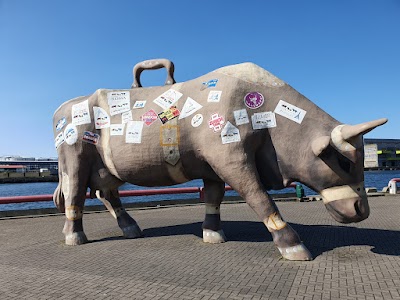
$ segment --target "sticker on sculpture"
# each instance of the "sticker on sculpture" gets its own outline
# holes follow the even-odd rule
[[[133,106],[132,108],[134,109],[138,109],[146,107],[145,106],[147,101],[145,100],[141,101],[136,101]]]
[[[169,121],[179,116],[180,115],[180,111],[175,107],[177,106],[171,106],[170,108],[165,111],[158,114],[158,116],[163,124],[164,124]]]
[[[191,125],[194,127],[198,127],[202,124],[203,120],[203,115],[201,114],[198,114],[194,115],[191,121]]]
[[[155,103],[161,107],[165,110],[169,108],[174,104],[181,98],[183,94],[179,92],[172,89],[169,89],[169,90],[165,92],[158,97],[153,101]]]
[[[55,141],[55,148],[58,149],[58,148],[64,141],[64,136],[63,132],[61,132],[56,136]]]
[[[115,92],[108,92],[107,95],[108,102],[110,109],[110,114],[111,116],[119,114],[130,110],[130,92],[128,91],[117,91],[119,92],[113,91]]]
[[[124,131],[124,128],[125,124],[111,124],[110,129],[110,135],[113,136],[122,136]]]
[[[132,111],[129,111],[125,112],[121,114],[122,122],[123,124],[133,120],[132,113]]]
[[[72,111],[71,109],[72,119],[72,124],[76,125],[80,125],[87,124],[91,123],[91,119],[89,109],[89,105],[88,100],[85,100],[85,101],[72,105]]]
[[[89,131],[85,131],[82,138],[83,141],[94,145],[97,145],[100,138],[100,135]]]
[[[218,79],[212,79],[210,80],[202,83],[202,88],[201,88],[202,90],[207,88],[214,87],[217,85],[218,81]]]
[[[94,117],[95,127],[97,129],[107,128],[110,127],[110,118],[108,114],[104,109],[100,107],[94,106],[93,109],[94,113]]]
[[[236,142],[240,142],[241,138],[240,139],[240,134],[239,129],[232,124],[228,121],[227,122],[225,126],[222,130],[221,132],[221,136],[222,144],[226,144]]]
[[[143,126],[144,122],[140,121],[130,121],[127,123],[126,132],[126,143],[141,143],[142,134]]]
[[[73,124],[68,124],[65,129],[64,132],[64,137],[65,141],[68,145],[72,145],[75,144],[78,139],[78,132],[77,127]]]
[[[301,124],[306,114],[306,111],[282,100],[280,100],[276,107],[274,111],[277,114],[287,118],[299,124]]]
[[[56,127],[56,131],[59,131],[65,126],[66,122],[66,118],[64,117],[62,118],[57,122]]]
[[[257,92],[250,92],[252,93],[248,93],[244,98],[244,102],[247,107],[251,109],[256,109],[262,106],[264,102],[264,97],[261,93]]]
[[[141,116],[141,120],[148,126],[149,126],[158,119],[158,117],[157,113],[153,110],[151,108],[151,110],[147,112]]]
[[[179,116],[179,119],[182,119],[187,117],[191,115],[195,112],[204,107],[194,100],[192,98],[188,97],[185,103]]]
[[[234,114],[235,122],[237,126],[249,123],[249,120],[248,115],[246,109],[240,109],[242,110],[237,110],[233,112]]]
[[[220,102],[221,97],[222,93],[222,91],[210,91],[207,99],[207,102]]]
[[[211,118],[209,121],[209,128],[213,129],[214,132],[217,132],[221,130],[222,128],[222,126],[225,122],[223,116],[219,116],[219,115],[220,114],[216,113],[212,115],[211,114]]]
[[[253,129],[255,130],[267,128],[271,128],[276,127],[276,121],[275,114],[272,112],[264,112],[260,113],[255,113],[251,116],[252,124]]]

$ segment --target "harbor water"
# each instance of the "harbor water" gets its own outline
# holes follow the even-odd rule
[[[40,182],[38,183],[22,183],[0,184],[0,197],[13,196],[34,195],[53,194],[57,184],[56,182]],[[365,172],[365,187],[375,187],[380,191],[387,186],[390,179],[395,178],[400,178],[400,172],[398,169],[393,171],[369,171]],[[158,195],[146,196],[126,197],[121,199],[123,203],[157,201],[164,200],[187,199],[199,197],[199,194],[170,194],[168,195]],[[44,202],[25,203],[13,204],[0,204],[0,211],[33,209],[44,208],[53,208],[54,204],[50,201]],[[203,186],[202,180],[194,180],[183,184],[172,186],[173,187],[199,187]],[[120,187],[120,190],[133,190],[146,189],[146,188],[130,184],[127,183]],[[271,194],[295,192],[293,188],[287,188],[279,191],[271,191]],[[98,205],[102,203],[96,199],[87,199],[85,205]],[[313,195],[318,194],[304,185],[305,195]],[[227,191],[226,196],[234,196],[238,194],[234,191]]]

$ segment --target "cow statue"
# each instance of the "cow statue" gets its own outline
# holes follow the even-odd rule
[[[226,238],[221,228],[220,207],[227,182],[243,198],[259,217],[272,235],[274,243],[284,258],[290,260],[311,260],[312,256],[292,227],[285,221],[266,190],[284,188],[294,181],[303,183],[321,194],[326,207],[335,220],[342,223],[358,222],[368,218],[369,210],[364,184],[363,165],[363,134],[387,122],[386,118],[355,125],[341,124],[287,84],[262,68],[252,63],[245,63],[223,67],[198,78],[177,84],[173,77],[174,68],[172,62],[163,58],[138,63],[134,69],[134,82],[131,89],[100,89],[91,95],[75,98],[61,105],[56,111],[53,119],[55,142],[59,159],[59,183],[53,197],[57,208],[66,215],[64,231],[66,245],[78,245],[87,242],[82,223],[84,204],[88,187],[92,197],[98,197],[113,215],[126,238],[142,237],[142,232],[136,222],[122,207],[117,188],[126,182],[147,187],[179,184],[195,179],[202,179],[204,184],[205,218],[203,224],[203,241],[207,243],[225,243]],[[165,86],[141,87],[140,74],[143,70],[163,68],[167,69],[167,80]]]

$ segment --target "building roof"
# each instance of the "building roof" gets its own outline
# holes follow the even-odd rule
[[[23,169],[27,167],[23,165],[0,165],[0,169]]]

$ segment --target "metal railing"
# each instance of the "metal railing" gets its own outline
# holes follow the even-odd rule
[[[200,200],[203,200],[204,196],[204,187],[184,187],[180,188],[168,188],[156,189],[134,190],[123,190],[119,191],[120,197],[149,196],[153,195],[174,194],[178,194],[199,193]],[[53,201],[53,194],[46,194],[44,195],[36,195],[18,196],[0,197],[0,204],[10,204],[32,202]],[[289,188],[296,188],[297,184],[293,183],[286,187]],[[229,186],[225,186],[225,191],[234,190]],[[87,193],[85,198],[90,199],[90,193]]]

